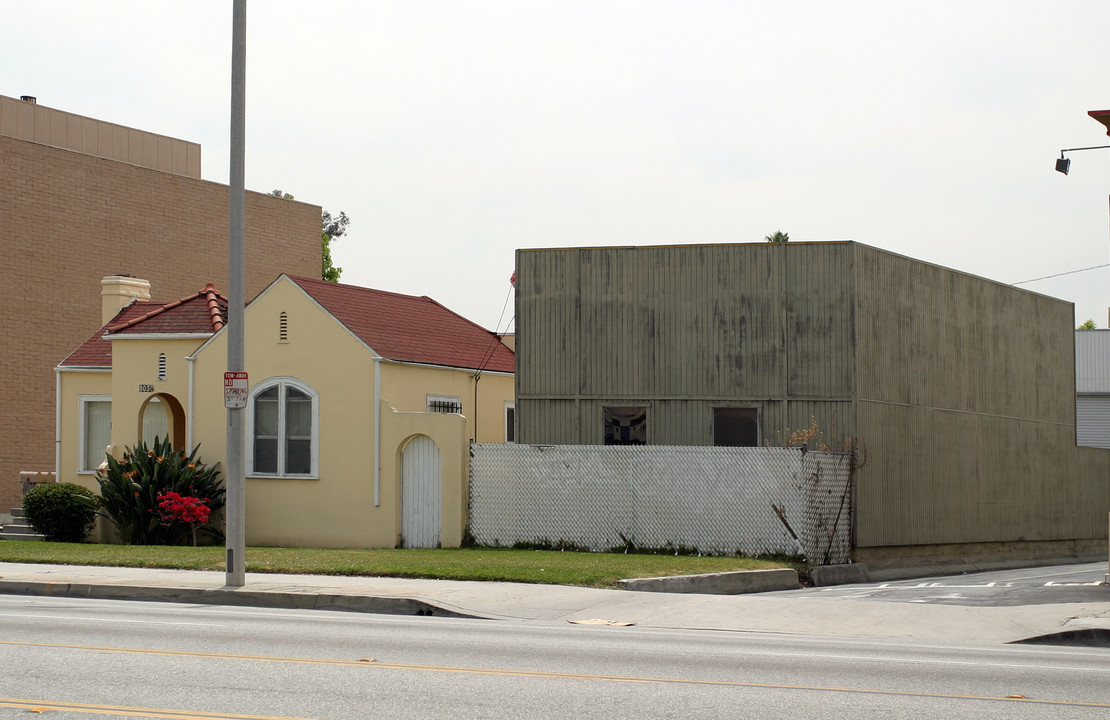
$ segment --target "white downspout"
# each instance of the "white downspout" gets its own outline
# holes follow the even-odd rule
[[[374,507],[380,507],[381,457],[381,356],[374,356],[374,391],[373,395],[374,405]]]
[[[186,360],[188,364],[187,399],[186,432],[186,444],[185,451],[190,452],[194,446],[193,435],[194,425],[195,361],[195,356],[186,356]]]
[[[62,401],[61,390],[61,371],[55,368],[56,378],[55,438],[54,469],[55,481],[61,482],[60,468],[61,456],[61,405]],[[80,419],[77,424],[80,426]]]

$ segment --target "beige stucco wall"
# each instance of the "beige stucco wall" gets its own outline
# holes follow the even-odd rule
[[[108,371],[62,371],[58,373],[60,403],[58,403],[59,468],[57,478],[58,482],[73,482],[95,491],[99,488],[92,473],[78,473],[78,456],[80,445],[79,435],[80,427],[80,397],[86,395],[97,395],[110,396],[112,388],[112,374]]]
[[[357,547],[381,544],[372,527],[380,522],[368,517],[373,504],[373,359],[361,343],[284,277],[248,305],[245,315],[245,357],[251,390],[274,378],[295,378],[319,394],[318,475],[309,479],[248,476],[246,490],[246,543],[254,545],[306,545],[328,547]],[[223,396],[223,374],[226,368],[227,332],[220,333],[197,354],[193,411],[193,442],[202,444],[201,455],[207,461],[226,457],[226,412]],[[287,313],[287,342],[279,340],[280,313]]]
[[[467,420],[467,437],[483,443],[505,443],[505,403],[513,401],[515,389],[513,375],[483,372],[477,382],[477,396],[475,396],[474,370],[416,366],[396,363],[382,362],[382,396],[396,409],[403,412],[425,412],[428,395],[458,397],[462,404],[462,414]],[[478,437],[474,438],[475,425]]]
[[[461,543],[466,525],[469,450],[466,421],[460,415],[422,412],[397,412],[382,400],[381,410],[382,428],[381,448],[382,507],[387,508],[392,516],[392,541],[385,545],[391,546],[400,540],[403,507],[401,502],[402,456],[406,445],[417,436],[424,435],[434,441],[440,452],[441,472],[441,547],[458,547]]]
[[[189,370],[187,358],[205,338],[201,337],[174,339],[165,338],[149,339],[123,339],[113,339],[112,404],[112,444],[120,448],[134,446],[141,438],[141,412],[150,399],[157,395],[170,405],[177,404],[182,411],[187,412],[189,392]],[[183,416],[178,419],[178,426],[171,430],[183,446],[187,440],[185,428],[180,426],[187,419]],[[159,354],[166,354],[166,380],[158,380]],[[144,385],[154,390],[147,392]]]

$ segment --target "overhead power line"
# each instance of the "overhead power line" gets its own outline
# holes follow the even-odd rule
[[[1015,286],[1047,279],[1083,272],[1095,269],[1110,267],[1110,263],[1098,265],[1089,267],[1050,275],[1012,283]]]

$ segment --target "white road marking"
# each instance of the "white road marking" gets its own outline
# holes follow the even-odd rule
[[[0,617],[10,617],[22,619],[33,618],[49,620],[55,623],[62,621],[70,621],[88,623],[106,623],[129,624],[160,625],[201,626],[208,627],[218,627],[222,626],[208,622],[178,622],[135,620],[104,617],[103,616],[91,617],[46,615],[20,613],[0,613]]]

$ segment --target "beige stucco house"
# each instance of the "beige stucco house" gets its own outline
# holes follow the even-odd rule
[[[505,442],[514,398],[514,355],[497,337],[432,300],[282,274],[249,303],[244,316],[249,395],[247,413],[247,540],[248,544],[332,547],[458,546],[466,527],[468,441]],[[198,444],[205,463],[223,461],[226,447],[226,413],[223,388],[227,354],[225,323],[227,301],[211,285],[171,303],[149,302],[144,282],[129,278],[104,278],[104,326],[58,365],[58,478],[96,489],[95,472],[106,446],[116,455],[140,438],[169,435],[177,447],[190,448]]]

